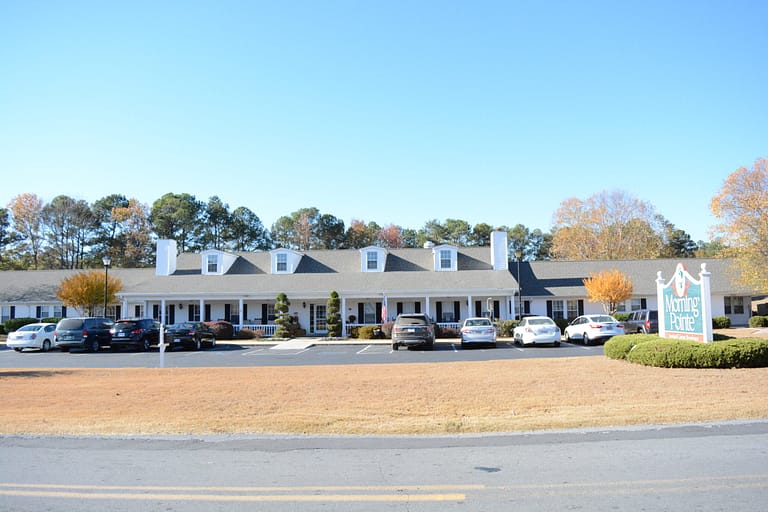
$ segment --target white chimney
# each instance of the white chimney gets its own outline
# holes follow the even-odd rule
[[[509,251],[507,241],[507,234],[505,231],[497,230],[491,233],[491,255],[492,265],[494,270],[508,270]]]
[[[168,276],[173,274],[176,270],[177,245],[175,240],[161,239],[157,241],[156,264],[156,276]]]

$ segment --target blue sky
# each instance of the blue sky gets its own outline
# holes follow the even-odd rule
[[[418,229],[431,219],[457,218],[476,223],[550,229],[553,214],[563,200],[618,189],[654,205],[658,213],[697,240],[706,239],[713,220],[708,205],[729,173],[768,155],[768,30],[768,2],[760,1],[433,1],[153,1],[107,2],[0,0],[0,205],[21,193],[34,192],[48,202],[60,193],[91,202],[115,192],[150,204],[167,192],[187,192],[204,201],[216,194],[232,208],[248,206],[268,228],[279,217],[311,205],[348,223],[355,219]]]

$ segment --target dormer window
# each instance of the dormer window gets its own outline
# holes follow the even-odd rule
[[[207,273],[211,274],[215,274],[219,272],[218,254],[209,254],[207,257]]]
[[[360,265],[361,272],[384,272],[386,264],[387,250],[380,247],[370,246],[360,249],[359,248],[361,267]]]
[[[276,274],[290,274],[296,272],[303,255],[301,253],[288,249],[280,248],[271,250],[271,273]]]
[[[369,251],[366,253],[367,261],[367,270],[378,270],[378,253],[375,251]]]
[[[276,268],[277,272],[287,272],[287,253],[278,253],[276,256]]]
[[[456,247],[449,245],[441,245],[433,248],[434,270],[437,271],[456,271],[457,267],[458,251]]]

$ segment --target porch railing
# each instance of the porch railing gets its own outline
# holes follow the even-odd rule
[[[261,331],[264,337],[273,337],[278,326],[275,324],[243,324],[241,325],[235,325],[234,327],[235,333],[242,329],[248,329],[252,331]]]

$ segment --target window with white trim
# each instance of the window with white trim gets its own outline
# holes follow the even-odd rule
[[[631,301],[631,310],[634,311],[642,309],[642,299],[640,298],[632,298]]]
[[[441,249],[439,253],[440,259],[440,269],[449,270],[452,268],[452,251],[447,249]]]
[[[564,319],[564,305],[563,301],[557,300],[552,300],[552,315],[553,319]]]
[[[207,273],[218,273],[218,254],[208,254],[207,257]]]
[[[724,311],[726,315],[731,314],[736,315],[740,315],[744,314],[744,297],[738,296],[731,297],[727,296],[724,299]]]
[[[279,272],[287,272],[287,253],[278,253],[276,256],[276,270]]]
[[[366,255],[367,259],[367,270],[378,270],[378,252],[374,251],[367,251]]]
[[[567,300],[567,318],[571,319],[575,318],[579,316],[579,304],[578,300]]]

